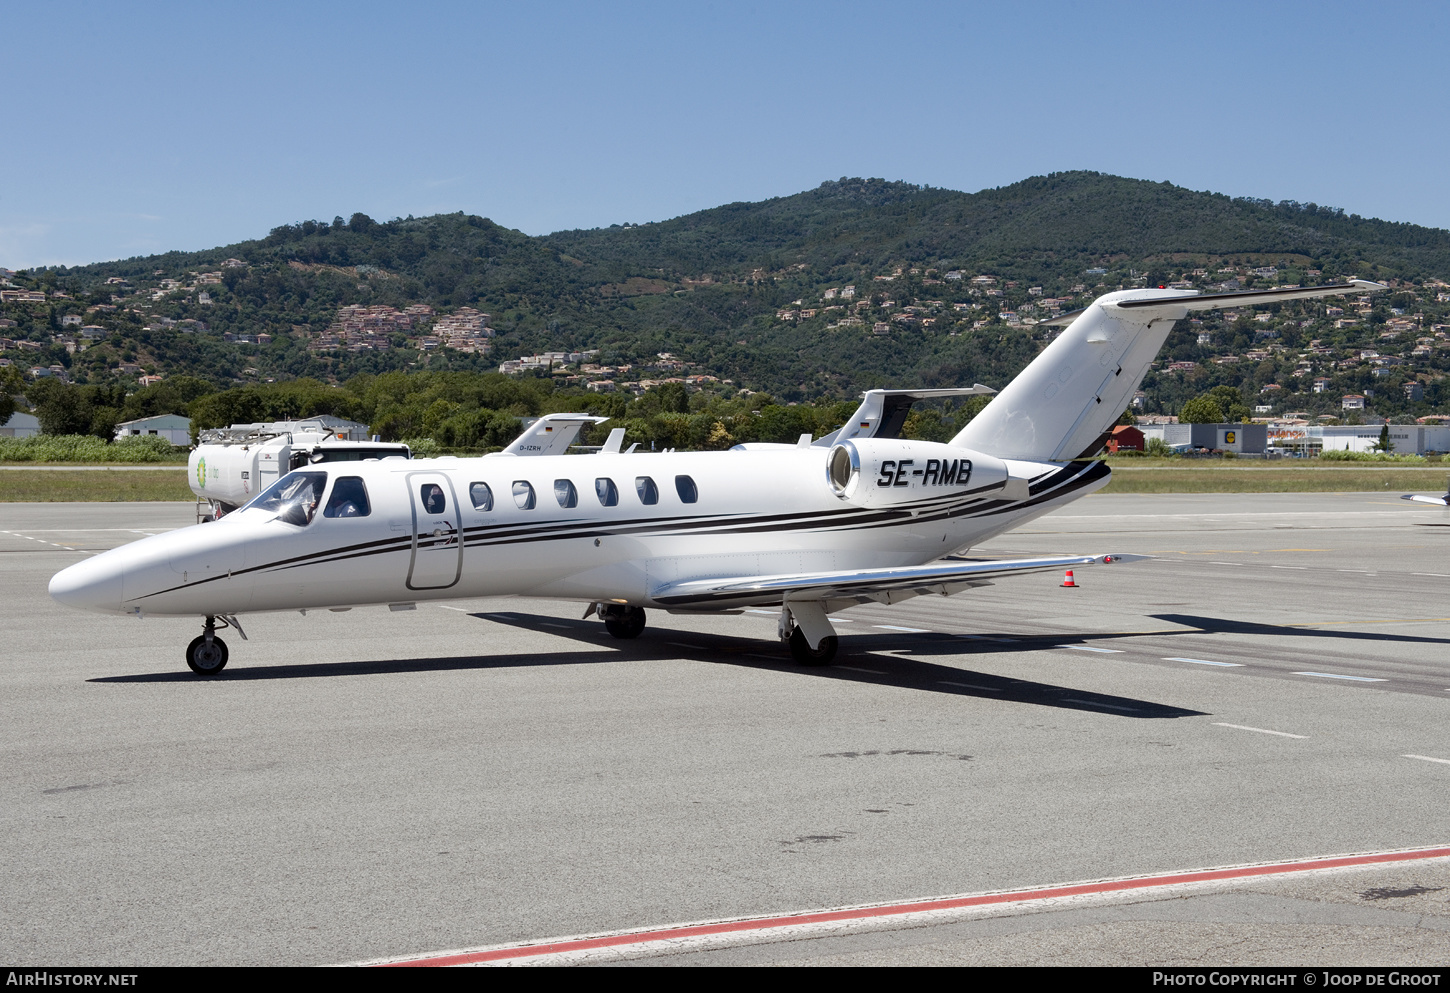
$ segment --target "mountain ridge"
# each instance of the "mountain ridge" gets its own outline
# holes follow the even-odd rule
[[[968,193],[895,181],[843,177],[788,196],[722,205],[661,221],[528,235],[464,212],[378,222],[364,215],[280,225],[263,237],[199,252],[179,252],[17,274],[18,281],[46,294],[43,304],[6,305],[29,351],[3,351],[12,360],[58,367],[79,382],[125,381],[143,372],[199,375],[219,385],[310,377],[338,383],[361,373],[422,369],[482,372],[524,355],[598,352],[594,373],[578,362],[547,362],[539,375],[570,365],[559,386],[624,387],[640,380],[693,377],[692,388],[716,380],[794,400],[847,396],[874,386],[1006,381],[1045,343],[1036,322],[1111,289],[1150,282],[1202,287],[1320,281],[1359,275],[1404,285],[1400,305],[1378,305],[1355,334],[1324,323],[1325,311],[1277,315],[1273,327],[1223,328],[1220,343],[1194,346],[1176,330],[1166,354],[1205,366],[1231,345],[1237,362],[1263,332],[1285,325],[1283,344],[1338,334],[1342,348],[1377,343],[1394,311],[1414,308],[1422,324],[1446,319],[1434,282],[1450,279],[1450,231],[1358,216],[1336,208],[1197,192],[1169,184],[1076,170]],[[1199,379],[1238,384],[1269,374],[1250,366],[1207,368],[1179,383],[1151,375],[1150,400],[1171,409]],[[487,331],[471,351],[427,336],[428,322],[466,309],[479,315]],[[410,307],[421,316],[368,335],[348,331],[346,315],[400,313]],[[1434,361],[1407,355],[1392,384],[1420,375],[1434,403],[1441,373]],[[1344,389],[1373,389],[1369,371],[1325,368]],[[71,321],[89,321],[92,340],[64,342]],[[1289,382],[1295,366],[1280,355],[1272,375]],[[969,283],[979,273],[994,279],[989,288]]]

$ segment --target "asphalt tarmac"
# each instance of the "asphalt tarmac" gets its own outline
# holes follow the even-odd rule
[[[675,925],[1298,859],[1450,845],[1450,514],[1386,494],[1094,495],[973,551],[978,556],[1147,551],[1154,561],[1077,570],[1078,589],[1061,589],[1061,575],[1029,575],[960,595],[846,610],[836,666],[799,668],[776,641],[774,611],[702,619],[653,611],[638,641],[616,642],[576,604],[503,600],[243,617],[249,641],[229,635],[230,667],[216,680],[192,677],[181,656],[199,620],[107,618],[64,609],[44,593],[50,575],[87,554],[194,520],[191,504],[0,504],[0,696],[1,964],[20,965],[342,964]],[[551,960],[669,964],[1443,965],[1450,961],[1450,858],[989,907],[928,918],[847,922],[828,930],[766,931]]]

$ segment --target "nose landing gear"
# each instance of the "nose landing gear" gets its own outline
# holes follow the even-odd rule
[[[207,615],[204,624],[204,633],[193,640],[186,649],[186,662],[194,673],[204,676],[214,675],[225,669],[229,656],[228,649],[224,641],[215,636],[216,617]]]

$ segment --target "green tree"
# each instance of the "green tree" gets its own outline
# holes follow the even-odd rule
[[[1187,401],[1180,410],[1179,417],[1179,422],[1196,424],[1211,423],[1220,423],[1225,420],[1224,413],[1217,403],[1210,395],[1205,394],[1193,398]]]
[[[1389,436],[1389,427],[1387,423],[1382,427],[1378,441],[1371,447],[1375,451],[1388,453],[1394,451],[1395,447]]]

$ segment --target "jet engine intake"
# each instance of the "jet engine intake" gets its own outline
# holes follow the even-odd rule
[[[1014,480],[1004,462],[990,455],[942,443],[893,439],[855,439],[832,446],[827,461],[828,484],[839,498],[854,505],[867,508],[899,506],[939,497],[959,496],[968,493],[1019,499],[1025,496],[1025,480]]]

